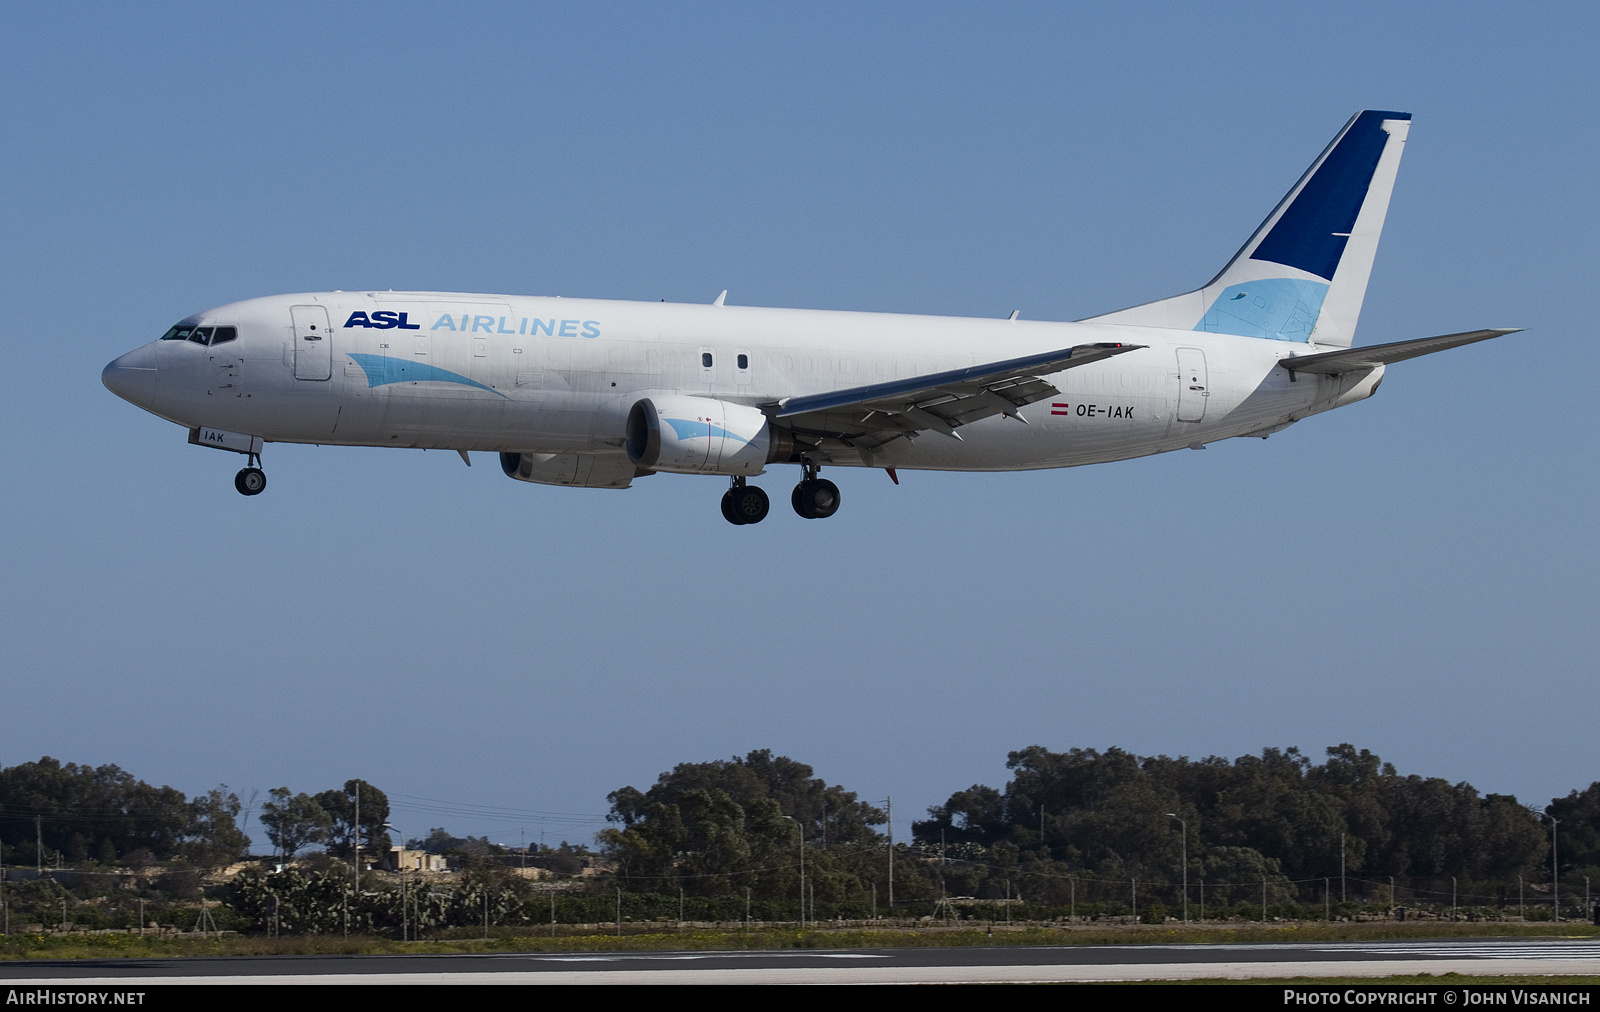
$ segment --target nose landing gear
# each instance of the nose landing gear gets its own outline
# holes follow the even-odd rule
[[[766,493],[758,487],[747,485],[743,477],[735,477],[732,486],[724,495],[721,502],[721,511],[727,521],[736,525],[757,524],[767,516],[770,506],[770,500]]]
[[[263,470],[259,466],[259,456],[250,453],[249,458],[250,465],[236,473],[234,483],[238,492],[247,496],[253,496],[262,492],[266,486],[266,477]]]
[[[830,517],[836,513],[840,504],[840,493],[838,487],[831,481],[818,477],[819,467],[808,462],[804,466],[804,479],[794,487],[791,497],[791,503],[797,515],[807,519],[822,519]]]

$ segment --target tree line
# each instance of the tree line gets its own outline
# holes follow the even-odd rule
[[[1330,882],[1337,881],[1341,899],[1435,900],[1449,891],[1487,905],[1550,895],[1551,817],[1559,821],[1558,869],[1580,895],[1585,874],[1600,883],[1600,781],[1536,810],[1507,795],[1483,794],[1467,783],[1403,774],[1367,750],[1344,744],[1328,748],[1320,764],[1293,747],[1234,758],[1140,756],[1118,749],[1054,752],[1036,745],[1008,754],[1009,780],[999,788],[979,784],[955,793],[913,825],[911,846],[894,872],[894,891],[902,901],[957,896],[1071,907],[1079,901],[1137,909],[1139,888],[1169,904],[1182,904],[1181,884],[1211,883],[1213,904],[1332,903]],[[759,900],[798,895],[797,840],[805,839],[809,885],[819,902],[859,904],[870,892],[886,900],[889,884],[882,809],[817,778],[806,765],[759,750],[741,759],[679,765],[645,792],[629,786],[610,794],[612,827],[599,835],[602,852],[616,862],[618,878],[634,890],[709,896],[747,891]]]
[[[47,758],[0,770],[0,860],[14,866],[125,867],[164,862],[163,874],[131,882],[111,876],[8,884],[8,909],[56,910],[74,895],[83,921],[119,925],[129,917],[131,895],[178,910],[200,897],[206,869],[237,861],[249,852],[245,819],[256,818],[272,847],[272,862],[211,888],[218,924],[288,933],[475,925],[574,922],[679,914],[717,920],[871,916],[889,911],[932,910],[951,896],[1004,904],[1031,916],[1133,914],[1156,917],[1185,903],[1208,903],[1214,916],[1333,914],[1336,903],[1435,901],[1447,894],[1479,906],[1547,904],[1552,884],[1551,819],[1558,820],[1560,889],[1571,899],[1582,893],[1584,875],[1600,881],[1600,781],[1536,809],[1461,782],[1403,774],[1363,748],[1329,747],[1320,763],[1290,747],[1232,759],[1142,756],[1119,750],[1025,748],[1008,754],[1008,780],[958,791],[913,824],[912,840],[888,844],[885,805],[815,776],[812,766],[762,749],[724,760],[678,764],[644,790],[628,785],[608,794],[610,825],[596,836],[595,847],[532,848],[513,857],[503,847],[436,828],[421,844],[452,853],[462,874],[420,890],[377,874],[354,880],[349,862],[355,847],[376,858],[390,848],[388,796],[363,779],[312,795],[277,787],[260,806],[246,804],[224,786],[194,796],[144,783],[116,766],[84,767]],[[533,883],[507,866],[540,866],[565,881]]]
[[[1008,754],[1011,778],[999,789],[979,784],[953,794],[913,827],[916,840],[962,857],[951,874],[969,895],[995,892],[994,870],[1033,865],[1036,889],[1057,897],[1077,885],[1062,878],[1244,884],[1273,879],[1285,887],[1307,883],[1314,892],[1323,879],[1383,884],[1415,892],[1442,893],[1449,881],[1501,898],[1521,884],[1551,882],[1552,815],[1558,821],[1560,874],[1600,879],[1600,782],[1553,801],[1542,811],[1521,804],[1513,795],[1483,794],[1468,783],[1403,774],[1368,750],[1343,744],[1329,748],[1319,764],[1293,747],[1235,759],[1140,756],[1119,749],[1054,752],[1037,745]]]
[[[224,784],[192,798],[169,786],[153,787],[114,765],[91,767],[46,758],[0,770],[0,862],[40,866],[91,861],[109,865],[124,862],[141,864],[181,859],[200,865],[227,863],[248,851],[248,839],[238,823],[244,805]]]

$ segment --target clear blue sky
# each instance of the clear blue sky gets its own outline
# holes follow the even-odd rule
[[[360,775],[392,793],[401,829],[588,840],[610,792],[676,765],[770,748],[871,799],[894,795],[898,829],[956,789],[1004,782],[1006,751],[1033,744],[1197,756],[1354,742],[1401,767],[1541,803],[1598,779],[1594,413],[1597,117],[1593,5],[1329,5],[15,4],[0,12],[0,294],[10,366],[0,374],[0,658],[7,715],[0,759],[111,763],[193,794],[214,785],[319,791]],[[237,495],[234,457],[187,445],[184,432],[113,397],[98,381],[102,364],[198,309],[260,294],[387,287],[694,301],[787,306],[1068,320],[1192,288],[1211,276],[1352,112],[1373,106],[1416,115],[1357,341],[1371,343],[1492,326],[1525,326],[1529,333],[1392,367],[1378,397],[1271,437],[1107,466],[1011,475],[842,473],[844,509],[825,523],[778,511],[758,528],[731,528],[717,513],[720,480],[660,475],[622,493],[527,486],[443,452],[270,446],[266,496]],[[764,482],[780,504],[793,476],[781,468]]]

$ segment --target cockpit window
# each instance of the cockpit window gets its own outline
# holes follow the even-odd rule
[[[215,345],[235,340],[237,336],[237,329],[231,326],[213,327],[201,327],[179,324],[169,329],[160,339],[164,341],[170,340],[179,341],[187,340],[202,345]]]

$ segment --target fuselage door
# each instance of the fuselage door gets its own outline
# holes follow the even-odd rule
[[[332,344],[327,312],[324,306],[292,306],[291,311],[294,329],[294,375],[297,380],[325,381],[331,378]]]
[[[1203,350],[1195,348],[1178,348],[1177,353],[1179,372],[1179,386],[1177,420],[1181,422],[1200,422],[1205,414],[1206,399],[1209,395],[1206,360]]]

